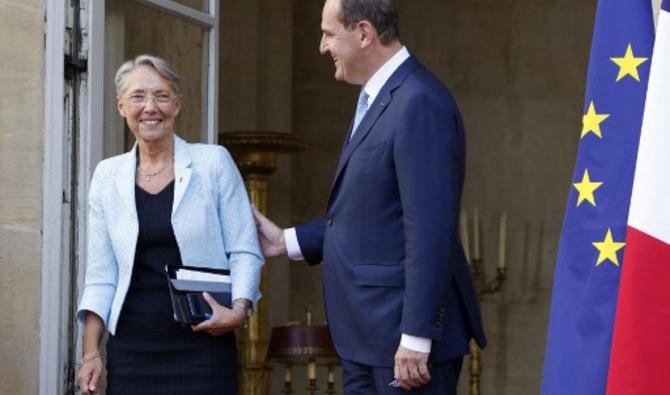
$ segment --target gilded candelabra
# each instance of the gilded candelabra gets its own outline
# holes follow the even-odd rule
[[[267,177],[276,171],[279,154],[294,152],[304,149],[303,144],[298,140],[285,133],[257,131],[253,132],[219,133],[219,143],[229,150],[234,158],[242,174],[251,202],[263,213],[267,213]],[[258,305],[255,314],[250,317],[247,327],[239,330],[238,334],[240,366],[240,377],[239,394],[244,395],[268,395],[268,367],[265,360],[268,345],[267,336],[268,331],[267,318],[267,302],[268,298],[265,268],[261,276],[261,292],[265,295]]]
[[[506,246],[507,216],[504,212],[500,218],[499,230],[498,261],[495,278],[488,280],[483,267],[483,262],[481,251],[478,208],[474,208],[473,235],[474,243],[472,257],[470,257],[470,252],[468,238],[468,222],[466,212],[461,212],[460,225],[460,230],[461,238],[468,262],[470,263],[470,270],[477,293],[480,298],[484,295],[496,293],[500,291],[507,277],[506,256]],[[482,370],[481,359],[481,350],[473,338],[470,342],[470,357],[469,364],[470,386],[469,395],[481,395],[480,387]]]

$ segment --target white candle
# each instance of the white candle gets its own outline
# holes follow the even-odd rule
[[[467,261],[470,265],[470,256],[469,247],[468,232],[467,215],[464,209],[460,215],[460,235],[463,248]]]
[[[334,383],[334,367],[331,365],[329,365],[328,368],[328,383],[330,384]]]
[[[308,363],[308,368],[307,366],[308,374],[308,379],[311,380],[315,380],[316,378],[316,364],[315,360],[311,359],[310,359]]]
[[[292,380],[292,369],[291,364],[286,364],[285,367],[285,376],[284,381],[288,383],[290,383]]]
[[[478,209],[475,205],[473,219],[473,236],[474,242],[473,259],[477,260],[481,258],[480,251],[479,226],[479,216]]]
[[[499,245],[498,268],[505,268],[506,262],[505,264],[506,252],[506,228],[507,214],[503,213],[500,218],[499,233]]]

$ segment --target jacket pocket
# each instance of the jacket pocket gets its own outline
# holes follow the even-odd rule
[[[357,264],[354,268],[354,284],[361,286],[403,287],[404,287],[404,276],[405,272],[403,264],[391,264],[379,262],[380,263],[371,263]]]
[[[386,143],[383,142],[373,146],[361,146],[357,147],[352,155],[352,158],[361,159],[372,159],[380,157],[384,153]]]

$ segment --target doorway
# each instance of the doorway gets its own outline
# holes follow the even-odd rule
[[[216,143],[217,129],[219,5],[217,0],[76,0],[66,2],[47,0],[47,47],[45,60],[47,72],[45,86],[47,102],[44,178],[44,203],[42,312],[40,334],[40,394],[75,394],[76,363],[81,359],[81,330],[74,317],[82,286],[86,263],[86,214],[88,186],[95,166],[100,160],[126,152],[135,142],[116,110],[116,94],[113,80],[116,70],[124,61],[145,53],[156,54],[172,63],[180,75],[183,106],[176,124],[177,133],[189,142]]]

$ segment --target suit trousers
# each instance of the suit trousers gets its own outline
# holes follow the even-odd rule
[[[409,391],[399,388],[388,386],[394,379],[394,369],[386,367],[375,367],[346,360],[342,360],[344,395],[429,395],[457,395],[457,383],[461,370],[463,358],[457,358],[441,363],[432,365],[429,369],[431,376],[430,382],[423,386]]]

